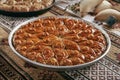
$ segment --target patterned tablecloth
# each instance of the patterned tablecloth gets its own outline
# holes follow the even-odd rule
[[[4,42],[3,38],[6,38],[7,40],[10,31],[17,25],[29,19],[34,18],[34,17],[21,18],[15,17],[11,17],[0,15],[0,80],[120,80],[120,31],[115,29],[109,29],[107,26],[95,24],[104,29],[109,35],[111,39],[112,45],[110,50],[108,54],[103,58],[96,63],[83,69],[75,70],[60,72],[56,72],[39,69],[27,63],[22,60],[17,56],[16,56],[10,48],[9,45],[3,44]],[[75,1],[79,1],[77,0],[65,0],[69,3],[62,3],[53,7],[50,11],[40,16],[59,16],[57,15],[71,16],[78,17],[79,19],[79,14],[77,14],[70,10],[69,7],[74,4],[75,4]],[[84,18],[85,19],[91,21],[93,21],[93,17],[89,15]],[[70,1],[74,1],[73,2],[69,2]]]

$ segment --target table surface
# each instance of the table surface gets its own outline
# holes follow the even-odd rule
[[[29,64],[27,64],[23,61],[17,58],[14,57],[16,57],[9,47],[7,44],[7,46],[2,44],[0,44],[0,54],[1,56],[0,61],[0,65],[5,61],[14,65],[11,66],[16,66],[13,64],[20,65],[20,68],[24,70],[23,71],[19,71],[19,69],[15,69],[20,73],[24,75],[25,71],[29,78],[26,78],[26,80],[38,79],[39,78],[39,80],[54,80],[58,79],[63,80],[98,80],[120,80],[120,63],[119,65],[120,60],[117,58],[120,58],[120,30],[118,29],[110,29],[106,26],[102,25],[99,25],[95,23],[97,26],[103,28],[109,35],[111,39],[112,45],[110,50],[108,54],[102,59],[93,65],[85,68],[84,69],[76,70],[67,71],[61,72],[53,72],[45,71],[44,73],[44,70],[39,72],[38,70],[39,76],[37,79],[36,76],[38,74],[34,75],[33,73],[37,72],[38,69],[34,70],[34,67],[31,68],[31,65],[29,69]],[[0,28],[0,40],[1,42],[2,38],[7,38],[9,34],[9,33],[14,27],[23,22],[30,19],[35,18],[36,17],[29,17],[25,18],[23,17],[19,18],[15,17],[11,17],[0,15],[0,24],[2,28]],[[67,7],[73,5],[77,2],[81,0],[65,0],[68,2],[66,3],[61,3],[56,5],[48,12],[39,16],[64,16],[73,16],[79,18],[79,14],[77,14],[72,11]],[[10,79],[8,77],[5,73],[1,71],[2,67],[0,67],[0,79],[2,79],[3,80],[8,78],[10,80],[12,80],[12,78]],[[94,16],[88,15],[83,18],[84,19],[88,21],[93,23],[94,22],[93,20]],[[21,65],[22,64],[28,65],[27,66],[27,70],[25,66]],[[51,73],[52,75],[56,74],[55,76],[51,78]],[[40,75],[44,75],[43,76],[41,79]],[[5,74],[7,77],[7,78],[5,78]],[[11,60],[11,58],[12,58],[14,59]],[[47,78],[44,77],[47,76]],[[7,62],[6,64],[8,65]],[[18,68],[17,66],[16,68]],[[20,75],[19,73],[18,75]],[[3,75],[4,77],[2,77]],[[8,54],[9,53],[11,54]],[[10,59],[10,62],[9,60]],[[2,61],[3,59],[3,62]],[[19,62],[20,60],[20,63]],[[30,70],[32,71],[29,71]]]

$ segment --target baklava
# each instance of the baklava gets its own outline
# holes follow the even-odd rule
[[[52,4],[53,2],[53,0],[0,0],[0,10],[8,11],[13,12],[29,12],[41,10],[46,8]]]
[[[71,18],[61,17],[43,17],[45,18],[40,18],[34,21],[33,21],[21,26],[15,33],[13,37],[13,44],[16,50],[17,51],[22,55],[27,58],[34,61],[44,64],[58,66],[68,66],[82,64],[89,62],[96,59],[97,58],[103,54],[106,49],[106,44],[107,46],[106,40],[104,36],[101,31],[96,28],[92,25],[88,23],[85,21]]]

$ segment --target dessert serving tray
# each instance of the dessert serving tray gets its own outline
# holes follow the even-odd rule
[[[27,58],[22,55],[16,50],[14,45],[13,40],[14,35],[18,29],[19,29],[23,26],[31,22],[33,22],[39,19],[45,18],[43,17],[37,17],[39,18],[35,18],[28,21],[24,22],[21,24],[20,24],[13,29],[9,36],[9,44],[11,48],[15,53],[16,54],[21,58],[27,62],[31,63],[33,65],[38,67],[43,68],[50,70],[54,70],[58,71],[69,70],[73,69],[84,68],[86,66],[88,66],[94,63],[104,57],[108,52],[110,48],[111,44],[110,38],[109,37],[107,33],[102,29],[97,28],[95,25],[87,21],[84,21],[87,25],[88,24],[93,25],[93,27],[94,27],[100,31],[104,36],[106,41],[106,48],[104,52],[101,54],[103,55],[101,55],[95,59],[89,62],[87,62],[82,64],[67,66],[60,66],[50,65],[42,64],[33,60],[31,60]],[[72,17],[60,16],[57,18],[65,18],[70,19],[79,20],[83,21],[82,19],[74,18]]]
[[[51,9],[51,7],[55,4],[55,0],[50,0],[52,1],[48,6],[48,4],[44,6],[42,4],[46,4],[44,3],[43,2],[40,7],[39,5],[40,5],[39,1],[38,3],[36,2],[34,3],[34,6],[32,6],[33,4],[31,4],[30,9],[31,8],[30,10],[28,7],[30,4],[28,3],[19,3],[19,5],[15,4],[16,5],[11,5],[12,3],[10,5],[10,2],[8,6],[6,2],[6,4],[2,3],[2,0],[0,3],[1,7],[0,5],[0,14],[1,14],[14,17],[26,17],[37,16],[46,12]],[[48,0],[43,0],[46,1]],[[11,7],[10,9],[8,8]],[[33,0],[35,1],[37,1],[35,0]],[[27,5],[24,5],[25,4]]]

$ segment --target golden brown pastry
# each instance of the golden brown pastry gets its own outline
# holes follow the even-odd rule
[[[24,25],[16,31],[13,37],[13,43],[16,50],[22,55],[26,57],[31,60],[39,62],[43,64],[61,66],[68,66],[81,64],[89,62],[99,57],[105,51],[106,47],[106,41],[104,35],[97,29],[92,26],[81,20],[77,20],[66,18],[48,17],[44,18],[42,18],[37,20],[33,22],[27,23],[29,24]]]
[[[53,3],[53,0],[0,0],[0,10],[8,11],[15,12],[27,12],[40,10],[45,8],[49,6]]]

